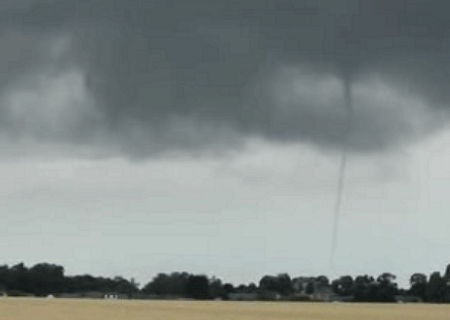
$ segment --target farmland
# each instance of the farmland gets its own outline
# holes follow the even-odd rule
[[[24,319],[43,320],[101,319],[110,320],[124,319],[131,320],[138,319],[197,320],[208,319],[231,320],[292,319],[331,320],[335,319],[358,320],[362,319],[369,320],[425,319],[442,320],[447,319],[450,311],[450,306],[444,305],[402,304],[347,304],[325,303],[294,303],[234,302],[210,301],[206,302],[190,301],[156,301],[134,300],[45,299],[29,298],[0,298],[0,314],[2,320],[20,320]]]

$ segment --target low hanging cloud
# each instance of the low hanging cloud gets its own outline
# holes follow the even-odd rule
[[[143,158],[171,153],[203,154],[224,152],[244,146],[246,139],[255,137],[278,143],[308,143],[324,150],[341,149],[345,143],[349,151],[363,153],[394,150],[445,128],[449,118],[450,60],[448,56],[450,9],[445,1],[418,1],[415,5],[405,1],[307,1],[255,0],[233,1],[167,0],[75,1],[27,0],[3,5],[0,9],[2,21],[0,43],[0,128],[3,142],[35,148],[40,145],[53,145],[64,150],[73,148],[89,156],[105,155]],[[353,114],[350,120],[345,105],[345,78],[350,79]]]

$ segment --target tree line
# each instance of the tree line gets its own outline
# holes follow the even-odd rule
[[[87,275],[65,276],[63,266],[46,263],[40,263],[28,268],[21,263],[10,267],[6,265],[0,266],[0,291],[11,296],[29,295],[40,296],[71,294],[77,294],[82,295],[91,292],[102,294],[120,294],[125,297],[132,298],[154,298],[229,299],[245,299],[296,300],[338,300],[360,302],[395,302],[401,297],[411,299],[408,301],[418,301],[439,303],[450,302],[450,263],[442,276],[439,272],[434,272],[428,277],[422,273],[414,273],[410,278],[410,287],[406,289],[400,289],[395,281],[397,277],[390,273],[384,273],[375,278],[368,275],[359,275],[354,278],[348,275],[340,277],[331,281],[324,275],[316,277],[296,277],[292,278],[286,273],[275,275],[266,275],[261,278],[258,284],[253,283],[236,285],[222,282],[220,278],[191,274],[186,272],[160,273],[141,288],[133,279],[129,280],[122,277],[109,278]]]

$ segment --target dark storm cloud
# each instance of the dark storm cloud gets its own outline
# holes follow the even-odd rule
[[[409,1],[403,0],[355,1],[209,0],[160,0],[74,1],[28,0],[0,5],[2,35],[0,39],[0,123],[7,138],[48,143],[90,145],[142,157],[169,151],[217,151],[237,146],[247,137],[254,136],[281,142],[308,141],[322,148],[339,147],[347,140],[351,151],[366,152],[389,149],[442,129],[448,109],[450,60],[449,55],[450,5],[443,1]],[[354,114],[350,131],[344,100],[344,77],[350,78]]]

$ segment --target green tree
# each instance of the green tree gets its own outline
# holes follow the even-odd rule
[[[396,276],[390,273],[384,273],[377,278],[377,283],[374,288],[375,294],[375,301],[380,302],[395,302],[396,300],[395,296],[397,293],[397,285],[394,281],[396,278]]]
[[[318,287],[325,287],[329,286],[329,280],[326,276],[322,275],[316,278],[316,282]]]
[[[226,300],[229,299],[229,294],[231,293],[235,293],[235,289],[233,285],[231,283],[227,283],[222,286],[222,291],[223,295],[222,298]]]
[[[315,289],[314,288],[314,281],[309,281],[306,285],[305,293],[308,294],[314,294]]]
[[[276,277],[268,275],[262,277],[259,283],[259,287],[262,292],[278,292],[278,280]]]
[[[416,296],[421,298],[424,302],[426,299],[426,292],[427,278],[425,274],[418,273],[414,273],[410,278],[410,293]]]
[[[196,299],[208,299],[211,297],[210,292],[209,282],[207,277],[204,275],[192,275],[188,277],[187,286],[187,292],[188,296],[193,298]]]
[[[366,275],[362,276],[357,276],[355,279],[353,292],[354,290],[354,300],[360,302],[366,302],[373,301],[375,300],[374,279],[373,277]]]
[[[56,294],[62,292],[64,283],[64,267],[45,263],[41,263],[37,264],[28,270],[29,279],[30,279],[31,292],[38,296],[40,296],[52,294]]]
[[[209,281],[210,293],[212,298],[223,298],[224,294],[223,290],[222,281],[219,279],[215,277],[212,277]]]
[[[334,280],[331,285],[333,290],[336,294],[344,296],[348,296],[353,294],[353,284],[354,282],[352,277],[350,276],[343,276],[338,279]]]
[[[10,285],[7,290],[15,290],[23,292],[31,293],[32,291],[30,277],[28,270],[25,266],[24,263],[20,263],[10,268],[9,272],[10,278]]]
[[[276,283],[277,288],[277,292],[282,295],[288,295],[292,293],[293,291],[292,282],[290,276],[286,273],[282,273],[284,274],[278,274],[276,279],[277,285]]]
[[[443,297],[445,293],[445,285],[446,281],[441,276],[439,272],[435,272],[430,275],[428,285],[427,283],[425,293],[426,299],[427,301],[432,302],[439,302],[443,300]]]
[[[444,277],[448,280],[450,280],[450,264],[448,264],[446,268],[445,276]]]
[[[6,291],[11,284],[11,277],[9,269],[7,265],[3,265],[1,266],[0,267],[0,284],[4,289]]]

